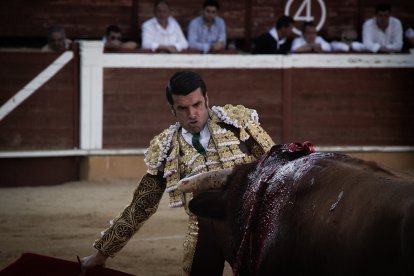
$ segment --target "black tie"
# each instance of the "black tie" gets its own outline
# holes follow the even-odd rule
[[[206,152],[203,146],[201,145],[200,140],[200,133],[194,133],[192,139],[192,144],[194,147],[198,152],[199,153],[205,156],[206,154]]]

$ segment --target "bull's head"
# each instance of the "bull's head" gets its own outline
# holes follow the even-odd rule
[[[178,183],[178,189],[183,192],[187,193],[192,192],[194,196],[188,205],[191,212],[200,218],[205,219],[212,219],[209,225],[213,225],[214,229],[215,237],[221,245],[227,261],[233,266],[236,261],[236,256],[239,248],[241,237],[240,238],[239,224],[233,220],[239,216],[235,211],[240,209],[240,203],[238,194],[242,194],[243,186],[249,165],[243,165],[243,167],[235,167],[234,172],[230,169],[214,171],[211,171],[193,176],[182,180]]]
[[[234,275],[246,275],[255,274],[257,261],[262,253],[253,248],[253,251],[248,248],[251,244],[250,239],[251,230],[257,229],[254,227],[245,227],[247,224],[251,226],[254,220],[256,211],[260,209],[260,200],[256,196],[260,197],[261,191],[256,189],[252,190],[251,184],[255,182],[255,178],[257,171],[262,171],[257,167],[260,162],[253,162],[253,163],[236,166],[233,170],[228,170],[212,171],[200,174],[181,180],[178,184],[178,189],[184,193],[192,192],[195,196],[189,203],[189,208],[192,213],[199,217],[210,219],[212,224],[216,225],[214,231],[215,237],[222,246],[223,252],[227,252],[226,259],[232,267]],[[262,243],[259,241],[253,246],[262,247]],[[256,260],[253,262],[246,260]],[[247,193],[248,198],[244,197]]]
[[[186,194],[192,192],[194,196],[193,200],[190,201],[189,206],[190,211],[197,216],[220,219],[225,216],[225,202],[226,202],[224,190],[227,182],[227,177],[232,173],[232,169],[211,171],[180,180],[178,184],[178,189]]]

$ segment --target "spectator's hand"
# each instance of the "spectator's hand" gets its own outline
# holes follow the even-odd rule
[[[304,45],[303,45],[294,50],[294,52],[301,53],[308,53],[313,51],[312,46],[312,44],[306,44]]]
[[[215,43],[210,46],[210,50],[208,51],[215,53],[213,52],[217,52],[223,50],[225,48],[225,44],[224,41],[220,41]]]
[[[321,45],[319,44],[313,44],[311,45],[312,51],[313,51],[317,53],[321,53],[322,51]]]
[[[117,49],[121,48],[122,42],[118,40],[114,40],[106,42],[105,47],[107,49]]]
[[[99,266],[104,266],[106,261],[108,257],[100,252],[101,251],[97,251],[95,254],[85,257],[84,256],[81,260],[80,258],[81,269],[81,273],[80,276],[82,276],[86,275],[87,270]]]
[[[126,41],[128,42],[124,42],[121,46],[121,49],[136,49],[138,46],[136,42],[132,41]]]
[[[157,50],[157,52],[164,53],[178,53],[178,50],[174,47],[176,46],[166,45],[160,45]]]
[[[178,53],[178,51],[175,46],[167,46],[167,51],[170,53]]]
[[[392,50],[382,46],[378,51],[380,53],[391,53],[395,51]]]

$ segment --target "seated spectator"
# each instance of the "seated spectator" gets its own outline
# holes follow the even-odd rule
[[[43,47],[42,47],[41,51],[48,52],[62,52],[68,50],[72,42],[71,40],[66,38],[65,30],[62,27],[56,26],[49,28],[48,33],[48,43]]]
[[[369,51],[375,53],[379,52],[383,53],[400,52],[403,46],[403,31],[401,23],[397,18],[391,16],[391,8],[390,4],[378,4],[376,7],[376,12],[375,17],[367,20],[363,25],[362,35],[363,37],[363,42]]]
[[[178,23],[170,14],[170,10],[169,6],[165,0],[157,0],[154,6],[154,17],[146,21],[142,25],[142,48],[146,49],[150,49],[153,51],[167,53],[176,53],[188,48],[188,43]]]
[[[222,18],[217,15],[220,7],[218,1],[214,0],[206,0],[203,5],[203,14],[193,19],[190,23],[188,29],[188,38],[189,48],[199,50],[205,53],[212,53],[220,51],[226,49],[226,27],[225,22]]]
[[[292,18],[287,16],[281,16],[277,21],[275,26],[265,33],[255,39],[252,54],[285,54],[289,53],[291,48],[292,42],[291,38],[292,34],[293,24],[294,22]]]
[[[366,48],[363,43],[357,41],[358,35],[356,31],[352,29],[351,29],[343,31],[341,37],[341,41],[335,41],[331,42],[331,45],[332,51],[341,52],[346,52],[353,51],[357,52],[366,51]]]
[[[414,29],[410,28],[408,28],[405,33],[405,36],[408,42],[408,45],[409,49],[413,49],[409,51],[414,53]]]
[[[330,52],[331,48],[330,44],[321,37],[317,35],[316,27],[313,22],[305,22],[302,29],[302,36],[294,39],[292,43],[292,47],[291,51],[298,53],[305,53],[316,52],[314,53]]]
[[[103,39],[105,46],[104,46],[106,50],[110,50],[129,49],[136,49],[137,47],[137,43],[132,41],[123,42],[122,40],[122,36],[121,29],[116,25],[111,25],[106,28],[105,35]]]

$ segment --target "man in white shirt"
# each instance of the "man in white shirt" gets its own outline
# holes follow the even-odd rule
[[[376,7],[376,12],[375,17],[367,20],[363,25],[362,36],[363,34],[363,42],[369,51],[375,53],[379,52],[384,53],[400,52],[403,46],[403,30],[401,22],[396,18],[391,16],[391,8],[390,4],[378,4]]]
[[[165,0],[160,0],[155,3],[154,8],[154,17],[146,21],[142,25],[142,48],[146,49],[150,49],[153,51],[167,53],[176,53],[188,48],[188,43],[179,24],[170,14],[169,6]]]
[[[306,53],[313,52],[315,53],[330,52],[331,48],[330,44],[321,37],[317,35],[316,27],[313,22],[305,22],[303,26],[302,32],[302,36],[294,39],[292,45],[292,52],[301,53]]]

